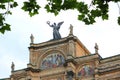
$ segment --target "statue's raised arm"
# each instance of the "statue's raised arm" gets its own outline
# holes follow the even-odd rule
[[[53,25],[50,25],[50,21],[47,21],[47,24],[51,27],[53,27]]]

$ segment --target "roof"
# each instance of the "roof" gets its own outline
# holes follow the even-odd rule
[[[105,58],[103,58],[100,62],[104,63],[113,61],[120,60],[120,54],[112,56]]]

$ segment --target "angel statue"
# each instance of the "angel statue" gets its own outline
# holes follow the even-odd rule
[[[47,24],[51,27],[53,28],[53,39],[56,40],[61,38],[61,36],[59,32],[60,27],[64,22],[64,21],[57,23],[59,24],[54,23],[51,25],[50,26],[50,21],[47,21]]]

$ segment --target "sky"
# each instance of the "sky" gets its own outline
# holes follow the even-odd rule
[[[33,17],[29,17],[29,15],[25,12],[20,9],[20,6],[23,4],[21,3],[25,0],[16,0],[20,3],[18,4],[21,5],[11,11],[14,13],[11,15],[7,15],[6,18],[6,22],[10,24],[11,24],[11,31],[7,31],[4,35],[2,34],[0,34],[0,78],[3,78],[10,77],[11,71],[11,63],[14,62],[15,66],[15,70],[26,68],[28,63],[29,63],[29,51],[28,47],[30,46],[30,35],[33,34],[34,38],[34,43],[40,43],[48,41],[53,38],[52,32],[52,28],[47,25],[46,22],[49,21],[50,21],[52,25],[53,22],[59,23],[58,22],[64,21],[60,29],[60,33],[62,37],[62,38],[67,37],[69,33],[69,28],[71,23],[73,26],[73,34],[78,37],[80,41],[84,44],[91,53],[94,54],[95,51],[94,48],[95,43],[97,43],[99,47],[99,54],[104,58],[120,54],[120,45],[119,47],[120,41],[120,37],[119,39],[120,31],[120,27],[117,23],[117,17],[120,16],[119,11],[117,4],[111,3],[110,4],[109,20],[105,21],[103,21],[99,18],[95,19],[98,21],[95,24],[91,25],[86,25],[82,22],[77,20],[78,11],[67,10],[69,11],[61,11],[59,15],[58,16],[54,16],[54,14],[48,13],[43,8],[38,12],[41,12],[37,15]],[[42,1],[40,4],[42,5],[46,2]]]

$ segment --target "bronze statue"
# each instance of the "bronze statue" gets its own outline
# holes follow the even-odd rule
[[[47,21],[47,24],[51,27],[53,28],[53,40],[56,40],[61,38],[61,36],[59,32],[60,27],[64,22],[64,21],[57,23],[59,24],[54,23],[51,25],[50,26],[50,21]]]

